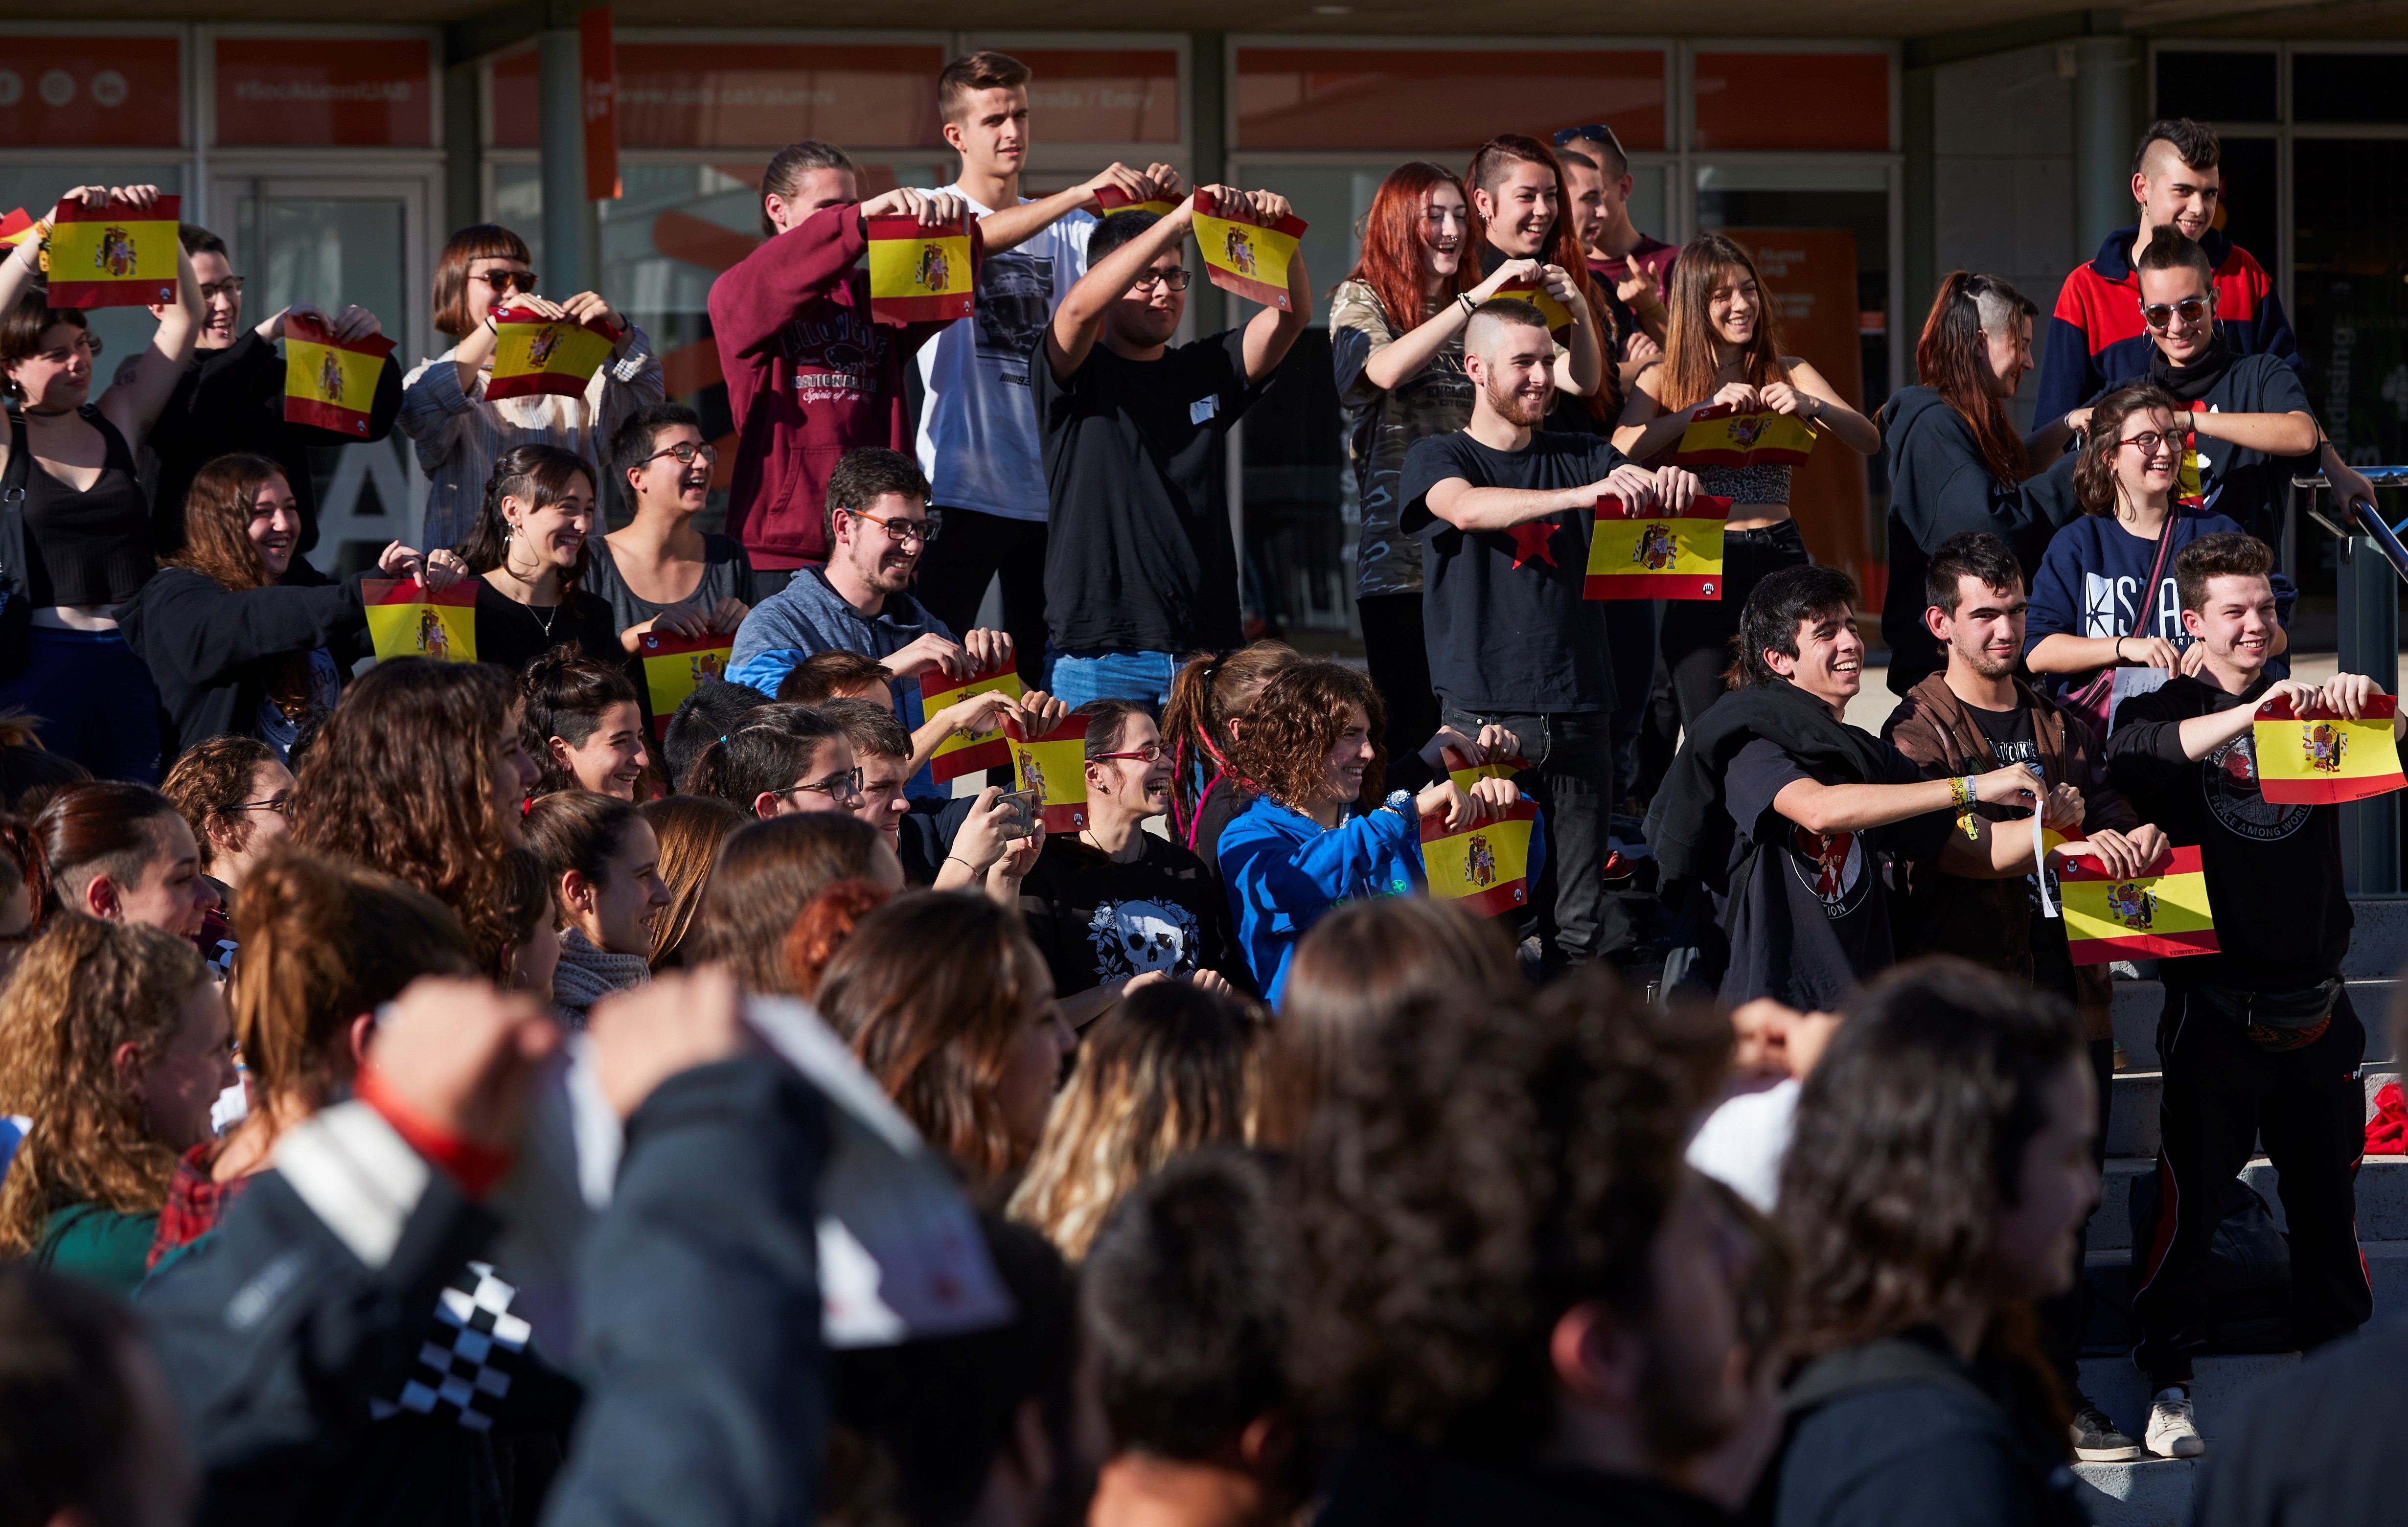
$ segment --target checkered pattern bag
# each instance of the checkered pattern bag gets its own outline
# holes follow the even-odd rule
[[[495,1419],[489,1408],[508,1395],[518,1362],[532,1334],[527,1320],[508,1312],[518,1291],[496,1276],[490,1263],[468,1263],[441,1293],[414,1370],[395,1403],[375,1402],[371,1412],[379,1419],[403,1413],[454,1419],[461,1427],[479,1432],[490,1431]]]

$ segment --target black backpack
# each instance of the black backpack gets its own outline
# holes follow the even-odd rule
[[[2216,1196],[2221,1218],[2213,1236],[2203,1275],[2203,1291],[2208,1312],[2203,1350],[2210,1353],[2280,1353],[2294,1349],[2290,1310],[2290,1268],[2287,1240],[2275,1227],[2269,1205],[2247,1182],[2236,1177],[2221,1183]],[[2138,1291],[2141,1249],[2154,1242],[2161,1206],[2157,1172],[2134,1176],[2127,1192],[2135,1258],[2130,1287]]]

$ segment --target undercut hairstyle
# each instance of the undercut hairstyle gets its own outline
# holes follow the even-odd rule
[[[636,691],[623,665],[599,663],[576,647],[562,644],[532,660],[518,680],[523,711],[522,735],[528,751],[542,772],[531,794],[537,796],[580,788],[574,772],[552,757],[549,740],[557,737],[572,749],[583,748],[599,729],[606,711],[621,704],[636,706],[636,724],[640,735],[645,721]]]
[[[1473,310],[1466,325],[1462,343],[1467,352],[1484,354],[1487,335],[1499,326],[1512,325],[1534,328],[1544,335],[1549,332],[1546,317],[1535,304],[1519,298],[1497,297],[1479,304]]]
[[[2143,173],[2150,146],[2161,140],[2173,148],[2184,164],[2199,171],[2215,168],[2220,161],[2220,137],[2214,127],[2186,118],[2156,120],[2143,134],[2133,155],[2131,173]]]
[[[88,334],[88,322],[81,309],[49,307],[44,290],[29,290],[21,294],[13,305],[0,315],[0,396],[13,403],[23,402],[23,394],[15,382],[6,375],[7,368],[28,360],[41,350],[43,335],[53,326],[63,323]],[[99,340],[93,341],[96,354]]]
[[[1985,588],[2014,592],[2024,589],[2022,568],[2006,542],[1991,532],[1969,530],[1948,537],[1934,554],[1927,572],[1927,607],[1940,609],[1953,617],[1960,607],[1962,595],[1961,578],[1976,578]]]
[[[1006,53],[982,50],[953,60],[940,73],[938,85],[938,104],[941,118],[948,122],[958,121],[966,108],[966,98],[975,92],[1027,86],[1032,75],[1028,66]]]
[[[1174,676],[1159,730],[1174,760],[1172,821],[1184,843],[1209,786],[1228,773],[1233,746],[1229,723],[1246,720],[1269,678],[1300,656],[1285,643],[1265,639],[1226,654],[1197,653]]]
[[[1740,640],[1742,646],[1738,667],[1748,684],[1770,684],[1781,678],[1766,660],[1767,649],[1793,658],[1799,656],[1799,629],[1805,621],[1827,615],[1845,616],[1852,611],[1859,595],[1855,579],[1838,567],[1813,565],[1780,569],[1763,578],[1750,595],[1742,613]]]
[[[767,197],[773,194],[789,201],[796,196],[803,178],[819,170],[838,170],[853,176],[858,192],[861,172],[855,162],[838,147],[817,140],[803,140],[778,150],[766,166],[761,182],[762,207],[761,223],[764,238],[776,237],[780,231],[767,210]]]
[[[1150,211],[1125,210],[1102,219],[1090,234],[1087,251],[1087,269],[1092,270],[1117,249],[1135,240],[1151,229],[1160,221],[1160,215]],[[1172,252],[1183,253],[1184,240],[1172,246]]]
[[[209,252],[223,257],[228,257],[228,249],[222,237],[206,228],[198,225],[179,222],[178,231],[179,244],[187,256],[196,256]]]
[[[629,474],[644,468],[656,451],[658,437],[667,430],[683,425],[702,430],[701,418],[694,409],[680,404],[663,402],[646,406],[621,424],[611,438],[609,458],[615,498],[633,509],[636,495],[628,480]]]
[[[685,963],[683,945],[692,928],[722,844],[749,819],[731,804],[708,796],[674,795],[646,803],[638,809],[652,828],[660,846],[660,874],[672,898],[655,920],[649,963],[654,971],[681,966]]]
[[[771,703],[770,697],[753,686],[722,680],[703,682],[681,701],[661,740],[660,749],[672,790],[686,793],[696,793],[687,782],[694,764],[705,749],[722,738],[745,714]]]
[[[2009,487],[2030,476],[2030,462],[2004,401],[1997,395],[1987,350],[1989,335],[2012,335],[2039,314],[2036,306],[2004,280],[1958,269],[1950,273],[1941,285],[1915,348],[1917,378],[1935,390],[1967,425],[1984,462],[1999,483]]]
[[[1559,163],[1565,164],[1577,164],[1594,173],[1602,174],[1602,169],[1598,161],[1585,152],[1570,147],[1559,147],[1554,150]]]
[[[1328,659],[1300,658],[1276,674],[1259,695],[1236,747],[1234,762],[1241,777],[1283,804],[1297,807],[1315,799],[1322,787],[1326,760],[1348,724],[1350,706],[1360,706],[1367,716],[1374,756],[1365,774],[1357,804],[1380,801],[1384,788],[1384,703],[1366,673]]]
[[[2135,270],[2141,272],[2189,269],[2198,275],[2205,291],[2212,299],[2214,292],[2215,264],[2200,244],[2184,235],[2178,228],[2169,224],[2157,228],[2133,262]]]
[[[1460,261],[1455,273],[1436,278],[1438,289],[1434,301],[1424,296],[1426,267],[1426,213],[1437,189],[1451,186],[1469,207],[1469,197],[1459,178],[1452,171],[1425,160],[1400,164],[1383,179],[1362,221],[1362,242],[1357,263],[1346,278],[1369,287],[1394,332],[1401,334],[1426,321],[1441,307],[1471,290],[1479,278],[1478,261]]]
[[[815,706],[849,693],[854,695],[875,684],[892,684],[893,677],[876,659],[850,650],[831,649],[812,654],[797,663],[780,683],[776,698],[781,703],[795,703]]]
[[[2160,410],[2172,417],[2175,430],[2182,429],[2189,410],[2168,392],[2154,383],[2143,382],[2117,389],[2094,406],[2072,473],[2072,487],[2085,513],[2112,518],[2115,514],[2121,487],[2114,464],[2128,423],[2136,414]]]
[[[2187,611],[2203,611],[2209,595],[2209,582],[2218,577],[2238,577],[2272,580],[2274,564],[2274,551],[2264,542],[2243,532],[2220,532],[2198,537],[2172,557],[2172,564],[2180,607]]]
[[[455,342],[465,337],[473,326],[468,308],[468,280],[470,265],[479,259],[504,258],[530,266],[534,263],[524,240],[513,231],[496,224],[483,223],[465,227],[450,236],[438,256],[432,292],[432,325]]]
[[[1132,717],[1153,718],[1151,708],[1133,701],[1108,697],[1088,702],[1077,707],[1076,713],[1087,719],[1083,745],[1083,758],[1094,761],[1100,754],[1115,750]]]
[[[1548,145],[1523,134],[1504,134],[1491,138],[1474,153],[1465,177],[1467,187],[1495,195],[1517,163],[1540,164],[1551,175],[1558,198],[1555,216],[1538,257],[1559,267],[1585,298],[1600,347],[1612,343],[1612,323],[1604,289],[1591,276],[1560,162]],[[1590,413],[1598,422],[1597,433],[1607,433],[1620,414],[1623,402],[1618,370],[1609,365],[1603,383],[1591,397],[1566,400]],[[1477,267],[1476,250],[1487,242],[1487,222],[1475,196],[1466,196],[1474,245],[1465,253],[1465,264]]]
[[[832,472],[827,484],[824,527],[830,545],[834,544],[838,513],[867,511],[882,495],[899,494],[925,507],[933,489],[915,460],[903,452],[882,447],[864,447],[845,452]]]
[[[838,724],[816,709],[797,705],[771,704],[751,709],[731,726],[724,737],[704,747],[691,765],[685,787],[690,793],[716,796],[751,814],[761,793],[790,790],[812,769],[823,747],[846,735]]]
[[[562,880],[572,870],[597,888],[609,878],[609,862],[624,850],[633,828],[641,819],[638,808],[630,801],[584,790],[565,790],[532,802],[523,823],[528,848],[535,853],[556,907],[563,907]]]
[[[117,1527],[138,1520],[132,1481],[161,1461],[136,1455],[142,1404],[129,1379],[126,1358],[140,1345],[136,1318],[125,1304],[84,1281],[24,1262],[0,1263],[0,1522],[8,1527],[39,1527],[51,1522],[83,1522]]]
[[[502,506],[504,498],[517,498],[530,514],[567,499],[581,477],[590,495],[597,493],[594,469],[580,454],[548,443],[514,446],[496,458],[485,487],[478,520],[456,551],[473,573],[483,574],[504,565],[510,529]],[[592,561],[591,535],[580,545],[576,562],[562,577],[563,588],[572,595],[586,576]],[[594,514],[602,514],[597,496]]]
[[[1263,1162],[1238,1150],[1219,1148],[1172,1162],[1137,1186],[1118,1204],[1096,1238],[1079,1279],[1082,1345],[1115,1448],[1177,1460],[1203,1460],[1236,1441],[1254,1421],[1283,1407],[1287,1395],[1288,1306],[1295,1260],[1292,1232]]]
[[[1409,1000],[1360,1043],[1315,1116],[1294,1163],[1302,1292],[1290,1349],[1305,1393],[1354,1435],[1384,1435],[1480,1464],[1522,1464],[1556,1434],[1558,1388],[1549,1352],[1554,1330],[1569,1309],[1595,1300],[1635,1320],[1653,1307],[1652,1248],[1685,1176],[1682,1154],[1697,1109],[1713,1094],[1729,1045],[1727,1022],[1700,1005],[1667,1011],[1623,989],[1610,973],[1591,966],[1531,1000],[1508,1000],[1470,988]]]
[[[104,875],[120,886],[131,886],[163,849],[157,821],[180,815],[176,806],[150,786],[124,781],[102,780],[68,785],[53,794],[34,821],[33,829],[41,845],[51,881],[52,909],[71,909],[92,880]]]
[[[783,941],[805,906],[831,884],[841,879],[873,878],[882,839],[877,828],[849,814],[819,811],[748,821],[726,836],[704,891],[688,944],[688,963],[725,963],[748,992],[796,995],[782,953]]]
[[[862,698],[838,698],[824,701],[817,710],[838,726],[853,747],[857,758],[866,755],[909,760],[912,753],[911,736],[891,708]]]
[[[199,849],[201,869],[211,870],[218,853],[209,832],[213,826],[226,834],[236,852],[247,847],[255,828],[250,812],[240,809],[249,799],[252,777],[259,765],[278,762],[274,749],[257,738],[223,734],[196,743],[179,757],[159,789],[191,827]]]

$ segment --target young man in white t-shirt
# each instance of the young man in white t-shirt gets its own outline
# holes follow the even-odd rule
[[[1135,202],[1179,199],[1187,189],[1172,166],[1156,164],[1141,174],[1117,162],[1079,186],[1037,200],[1023,200],[1018,190],[1029,146],[1028,66],[1000,52],[978,51],[953,61],[939,78],[939,104],[946,140],[962,157],[956,191],[979,216],[987,256],[976,286],[976,310],[923,349],[918,359],[926,393],[916,450],[947,527],[943,541],[927,546],[915,592],[928,609],[955,631],[973,626],[990,579],[1001,575],[1005,628],[1011,633],[1025,683],[1040,684],[1046,633],[1043,589],[1048,499],[1028,374],[1031,354],[1059,301],[1083,274],[1098,190],[1117,187]]]

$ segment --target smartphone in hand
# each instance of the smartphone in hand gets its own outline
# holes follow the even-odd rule
[[[1000,835],[1007,839],[1015,840],[1030,836],[1034,832],[1040,803],[1039,793],[1033,790],[1006,792],[997,799],[996,806],[1002,815]]]

